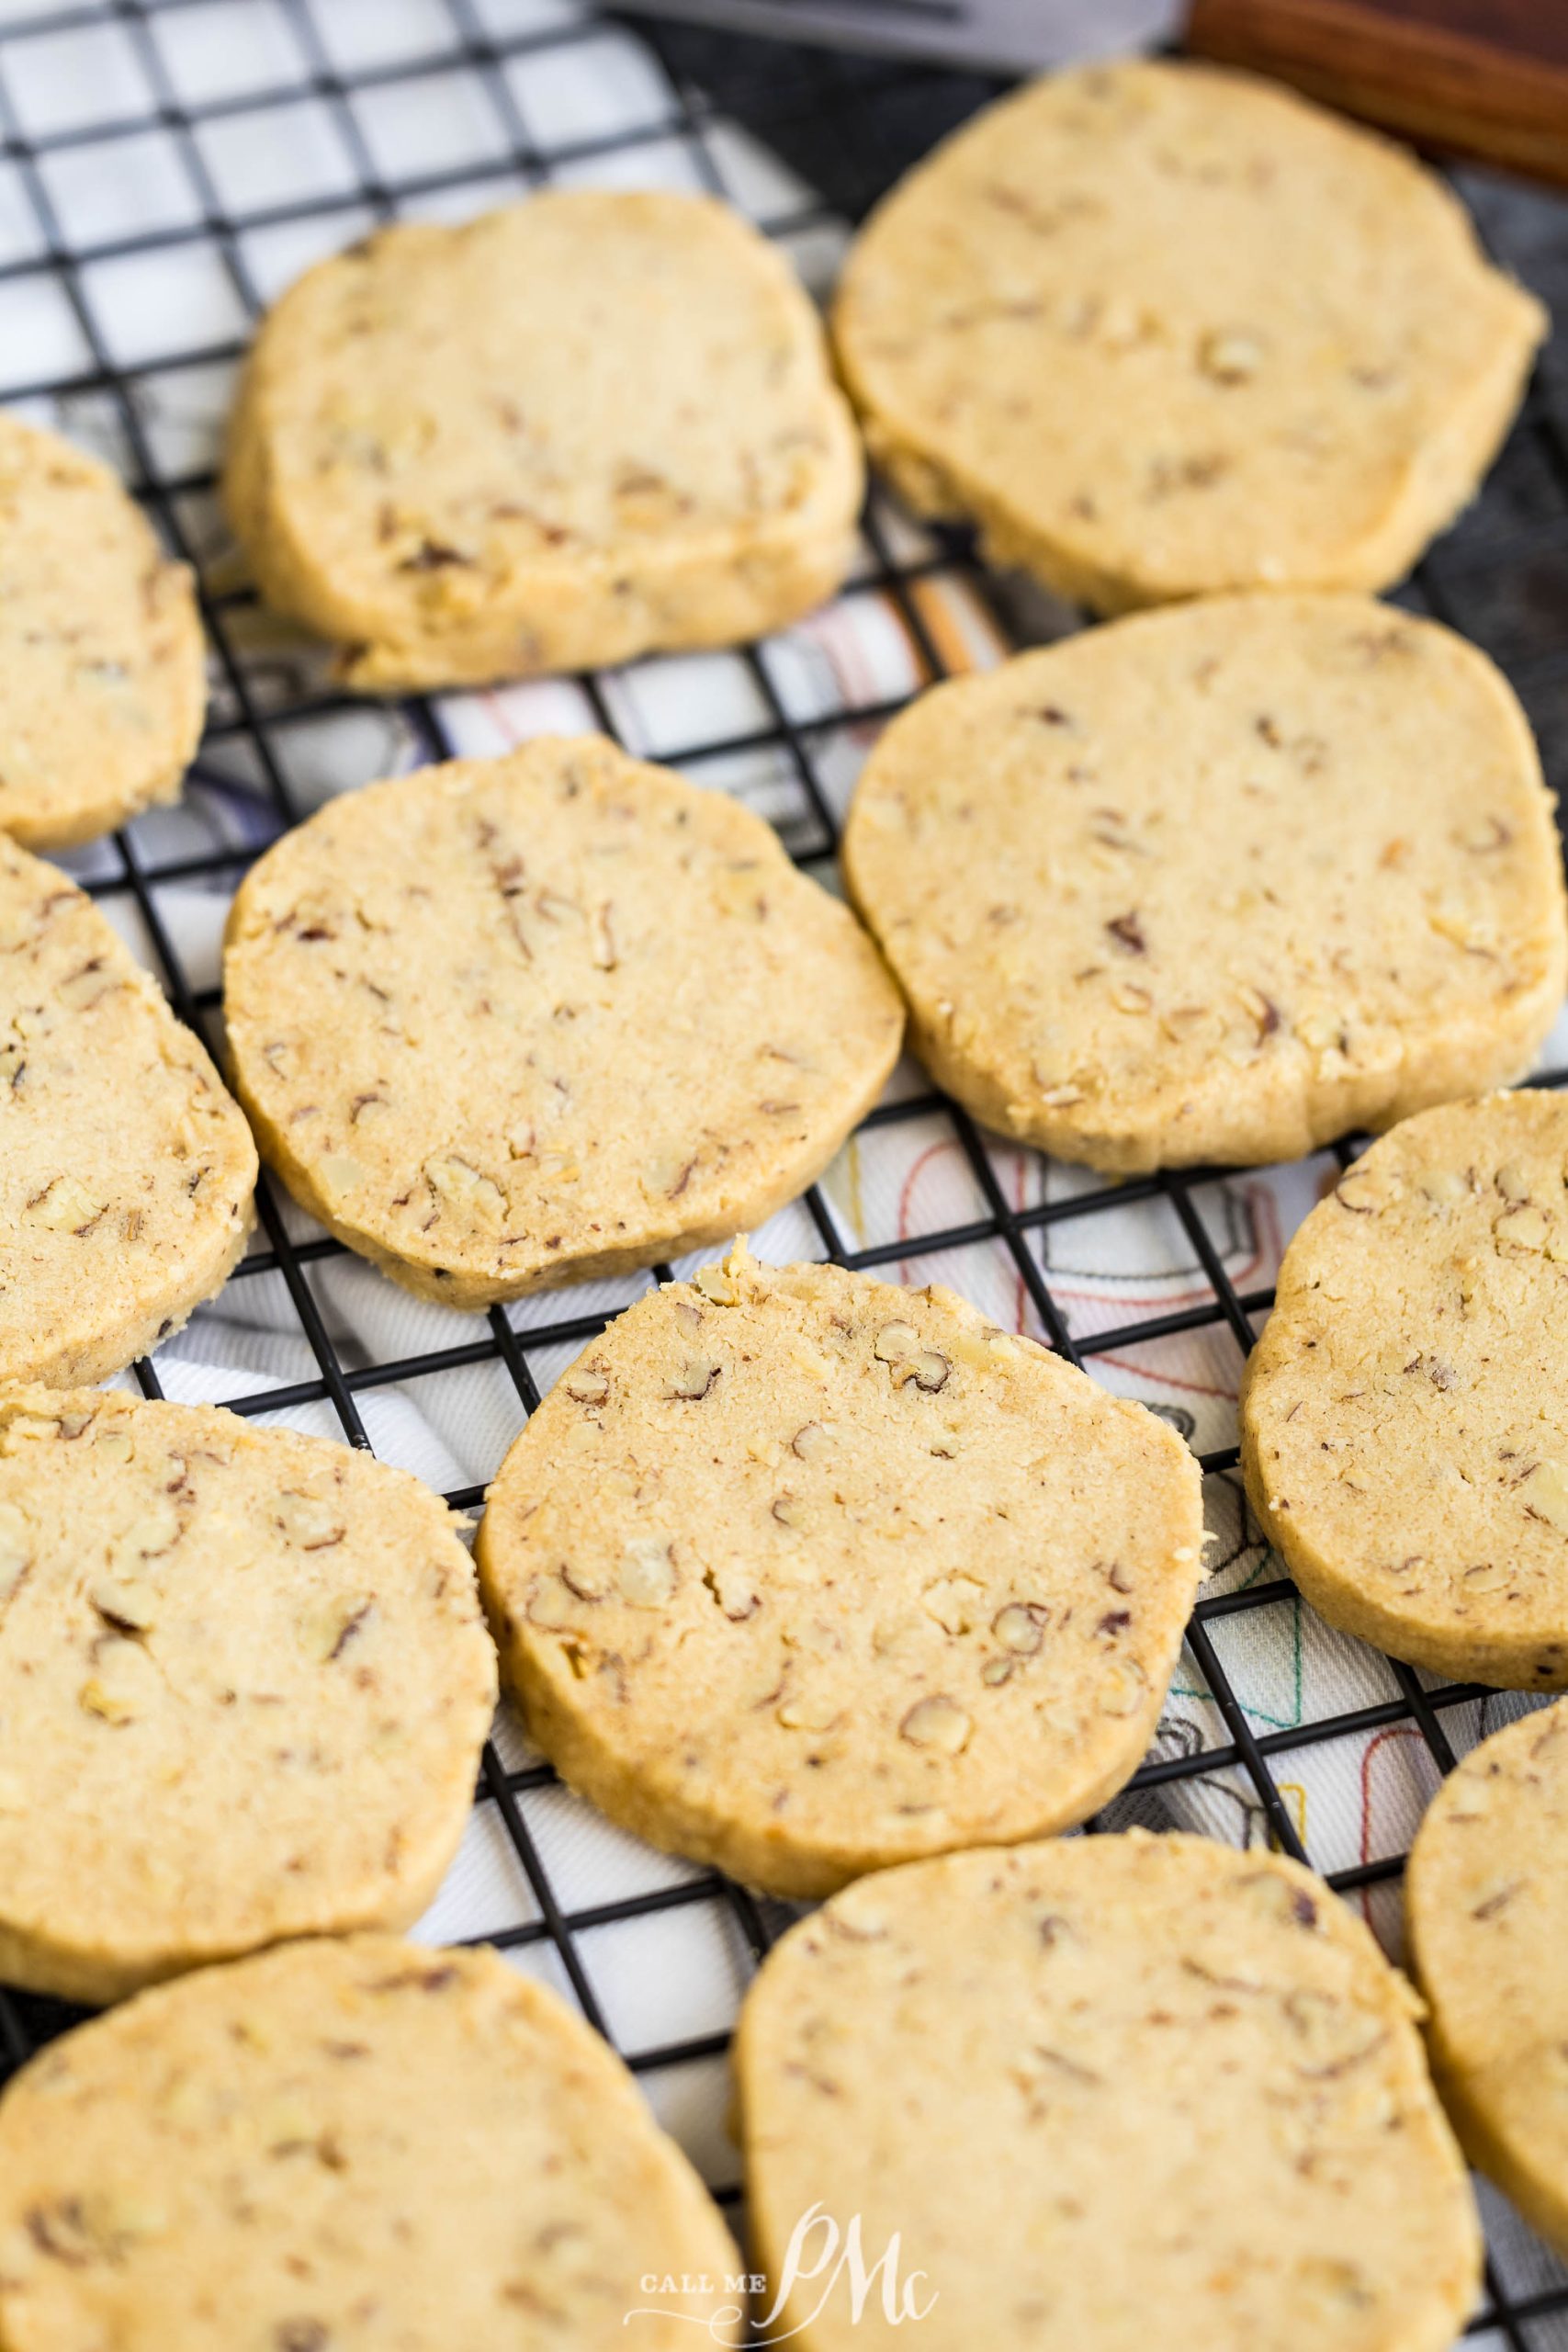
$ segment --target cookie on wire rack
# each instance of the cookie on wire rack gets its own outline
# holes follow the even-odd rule
[[[1485,260],[1461,205],[1405,151],[1263,80],[1190,63],[1128,62],[1061,73],[1004,98],[951,138],[886,198],[852,248],[833,310],[837,351],[874,456],[919,512],[976,517],[988,551],[1102,613],[1232,587],[1311,586],[1378,589],[1395,582],[1473,492],[1508,427],[1548,321],[1540,303]]]
[[[1306,1599],[1331,1623],[1434,1673],[1508,1687],[1568,1690],[1568,1097],[1529,1090],[1437,1108],[1395,1127],[1349,1169],[1295,1233],[1280,1269],[1276,1303],[1246,1372],[1241,1408],[1242,1456],[1249,1499]]]
[[[1438,1790],[1416,1833],[1405,1877],[1406,1917],[1415,1966],[1430,2010],[1427,2036],[1437,2084],[1468,2154],[1560,2250],[1568,2254],[1568,1985],[1562,1962],[1568,1935],[1568,1701],[1504,1726],[1466,1755]]]
[[[151,527],[109,469],[52,434],[0,413],[0,829],[30,848],[62,848],[88,841],[153,804],[174,800],[200,738],[206,702],[203,638],[191,572],[164,556]]]
[[[821,1895],[864,1871],[959,1846],[1037,1836],[1078,1823],[1125,1782],[1147,1749],[1200,1579],[1202,1518],[1200,1470],[1175,1431],[1145,1408],[1113,1396],[1036,1343],[999,1331],[948,1290],[908,1291],[828,1265],[761,1266],[739,1245],[725,1261],[640,1299],[569,1368],[514,1444],[491,1493],[477,1547],[482,1594],[531,1734],[570,1782],[636,1834],[781,1894]]]
[[[728,2280],[741,2266],[719,2215],[680,2149],[657,2128],[629,2074],[566,2004],[492,1951],[427,1949],[367,1934],[338,1941],[309,1940],[150,1991],[43,2050],[0,2098],[0,2339],[10,2352],[113,2344],[121,2352],[333,2352],[350,2346],[370,2352],[599,2352],[622,2341],[670,2352],[696,2342],[736,2343]]]
[[[649,650],[727,645],[784,625],[830,594],[851,564],[862,484],[860,446],[844,400],[830,379],[818,319],[786,259],[735,211],[704,196],[554,189],[462,225],[396,224],[307,272],[264,320],[242,379],[222,485],[229,513],[269,603],[340,643],[346,682],[372,692],[491,681],[622,662]]]
[[[479,1616],[471,1563],[443,1502],[412,1476],[340,1445],[252,1423],[228,1411],[98,1391],[10,1386],[0,1401],[0,1980],[85,2001],[106,2002],[158,1978],[299,1934],[410,1926],[428,1905],[463,1833],[496,1695],[495,1657]]]
[[[737,802],[590,738],[540,738],[502,759],[456,763],[341,797],[274,846],[247,875],[231,910],[224,998],[236,1083],[265,1153],[299,1200],[352,1248],[424,1296],[470,1308],[576,1278],[637,1268],[723,1238],[773,1213],[816,1178],[878,1094],[898,1054],[903,1012],[874,946],[848,910],[793,866],[770,826]]]
[[[1109,1172],[1293,1159],[1337,1135],[1525,1075],[1562,1004],[1568,954],[1562,854],[1535,746],[1519,704],[1495,664],[1451,631],[1360,596],[1276,594],[1201,599],[1087,631],[923,695],[886,728],[860,776],[844,839],[846,878],[909,1001],[914,1045],[939,1081],[1000,1132]]]
[[[864,1879],[789,1931],[764,1963],[742,2009],[735,2061],[753,2244],[777,2294],[790,2246],[815,2256],[823,2238],[799,2239],[799,2220],[815,2208],[836,2223],[840,2267],[801,2261],[773,2325],[812,2352],[917,2342],[931,2352],[1145,2352],[1152,2339],[1216,2352],[1445,2352],[1476,2301],[1482,2242],[1468,2177],[1427,2077],[1411,1993],[1362,1926],[1311,1872],[1277,1855],[1138,1831],[944,1857]],[[858,2301],[841,2241],[857,2216],[863,2271],[886,2254],[898,2276],[894,2307],[922,2312],[905,2336],[886,2325],[881,2279]]]
[[[62,1385],[96,1381],[149,1351],[220,1287],[243,1252],[251,1226],[257,1159],[249,1130],[197,1038],[176,1020],[152,979],[131,957],[110,923],[67,876],[0,836],[0,1380],[38,1379]]]

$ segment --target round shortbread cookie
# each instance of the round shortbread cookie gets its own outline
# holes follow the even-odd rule
[[[1378,589],[1399,578],[1472,493],[1505,435],[1548,322],[1538,301],[1485,261],[1460,203],[1404,150],[1265,81],[1194,64],[1142,62],[1063,73],[1003,99],[951,139],[887,198],[852,247],[834,308],[836,347],[874,454],[918,511],[977,517],[990,553],[1028,566],[1054,588],[1102,612],[1232,587],[1293,585]]]
[[[203,636],[190,571],[164,557],[151,528],[111,470],[57,436],[0,413],[0,829],[31,848],[58,848],[85,842],[155,803],[174,800],[200,737],[206,701]]]
[[[1456,2129],[1472,2160],[1503,2188],[1537,2229],[1568,2253],[1568,1979],[1562,1967],[1568,1931],[1568,1702],[1505,1726],[1470,1753],[1444,1782],[1421,1823],[1410,1856],[1405,1883],[1406,1915],[1415,1965],[1431,2010],[1427,2036],[1435,2077]]]
[[[597,2352],[622,2341],[677,2352],[732,2298],[722,2290],[739,2263],[724,2225],[685,2156],[660,2131],[619,2060],[559,1999],[491,1951],[426,1949],[368,1934],[343,1941],[306,1941],[152,1991],[50,2045],[0,2098],[0,2338],[8,2352]],[[648,2294],[648,2274],[709,2277],[715,2290]],[[657,2300],[661,2310],[626,2327],[626,2314]],[[737,2340],[720,2321],[711,2340]]]
[[[735,211],[686,193],[551,191],[457,227],[400,223],[309,271],[267,314],[244,372],[231,428],[223,493],[268,601],[343,645],[342,673],[367,691],[471,683],[622,662],[644,651],[729,644],[785,624],[829,595],[850,566],[863,481],[859,445],[844,398],[831,382],[819,321],[786,260]]]
[[[856,2216],[865,2269],[893,2245],[900,2290],[925,2316],[896,2335],[878,2279],[855,2317],[852,2266],[836,2275],[822,2218],[798,2243],[803,2276],[773,2324],[807,2352],[854,2352],[916,2341],[928,2352],[1144,2352],[1153,2339],[1220,2352],[1445,2352],[1476,2297],[1482,2245],[1467,2177],[1427,2078],[1411,1994],[1359,1921],[1306,1870],[1272,1854],[1138,1832],[946,1857],[862,1882],[789,1932],[766,1962],[743,2009],[735,2056],[754,2245],[777,2290],[797,2228],[815,2206],[844,2240]]]
[[[253,1219],[256,1156],[249,1131],[197,1038],[176,1020],[152,978],[136,964],[107,921],[64,874],[0,838],[0,1379],[40,1378],[62,1385],[96,1381],[149,1351],[220,1285],[243,1251]]]
[[[1201,1573],[1202,1498],[1198,1465],[1171,1428],[1030,1341],[998,1331],[947,1290],[907,1291],[827,1265],[761,1267],[739,1246],[726,1261],[637,1301],[567,1372],[514,1444],[491,1493],[478,1547],[482,1594],[532,1736],[573,1785],[637,1835],[783,1894],[819,1895],[868,1870],[964,1845],[1035,1837],[1078,1823],[1125,1782],[1146,1752]]]
[[[999,1131],[1111,1173],[1213,1160],[1251,1164],[1297,1157],[1334,1136],[1525,1075],[1562,1004],[1568,960],[1561,852],[1532,736],[1510,688],[1488,659],[1447,629],[1359,597],[1279,594],[1206,600],[1096,628],[926,695],[887,728],[861,776],[843,844],[848,883],[909,1000],[916,1046],[941,1082]]]
[[[250,1423],[220,1408],[139,1400],[118,1393],[10,1387],[0,1400],[0,1979],[82,2000],[108,2001],[156,1978],[298,1934],[412,1924],[432,1899],[464,1828],[496,1696],[495,1660],[479,1616],[471,1564],[444,1503],[414,1478],[340,1445]]]
[[[1331,1623],[1434,1673],[1516,1688],[1568,1689],[1568,1098],[1528,1091],[1442,1107],[1406,1122],[1372,1147],[1299,1227],[1280,1265],[1275,1306],[1246,1373],[1241,1407],[1242,1455],[1249,1499],[1306,1599]]]
[[[232,906],[225,962],[226,1014],[238,1088],[265,1152],[299,1200],[337,1235],[411,1288],[451,1306],[477,1306],[567,1280],[637,1268],[723,1238],[771,1214],[816,1178],[878,1093],[899,1051],[902,1010],[875,951],[850,913],[791,865],[771,827],[734,800],[626,757],[602,738],[540,738],[503,759],[451,763],[338,798],[281,841],[251,870]]]

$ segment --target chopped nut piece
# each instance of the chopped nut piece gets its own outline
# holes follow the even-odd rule
[[[1204,336],[1200,346],[1200,362],[1204,372],[1221,384],[1233,385],[1249,380],[1257,373],[1264,358],[1263,344],[1256,334],[1245,330],[1213,331]]]
[[[705,1580],[725,1615],[734,1622],[743,1622],[756,1612],[761,1605],[750,1574],[736,1564],[727,1564],[721,1567],[705,1572]]]
[[[1007,1650],[1021,1655],[1035,1654],[1041,1647],[1049,1612],[1043,1605],[1014,1602],[1002,1608],[993,1620],[992,1630]]]
[[[107,994],[124,984],[112,971],[107,968],[103,959],[96,958],[59,984],[56,991],[59,1001],[70,1010],[81,1012],[90,1009]]]
[[[155,1668],[139,1641],[108,1634],[94,1645],[95,1672],[82,1687],[78,1698],[84,1711],[118,1728],[141,1718],[157,1701],[163,1689]]]
[[[599,1405],[605,1401],[609,1393],[609,1380],[601,1373],[587,1367],[569,1372],[564,1378],[564,1385],[567,1393],[578,1401],[587,1405]]]
[[[1382,1171],[1357,1167],[1348,1171],[1336,1187],[1336,1197],[1342,1206],[1357,1214],[1375,1214],[1392,1205],[1398,1196],[1398,1187]]]
[[[328,1550],[343,1541],[346,1528],[338,1505],[328,1498],[305,1492],[285,1490],[279,1497],[276,1510],[277,1521],[289,1542],[307,1551]]]
[[[1463,1175],[1452,1169],[1438,1169],[1428,1171],[1418,1180],[1418,1188],[1426,1197],[1441,1205],[1450,1205],[1467,1197],[1470,1188]]]
[[[93,1609],[111,1625],[136,1633],[145,1633],[155,1623],[155,1604],[147,1586],[101,1576],[93,1581],[87,1594]]]
[[[562,1581],[579,1599],[589,1601],[597,1601],[607,1598],[615,1588],[615,1579],[609,1566],[602,1557],[574,1558],[558,1571]]]
[[[1142,1708],[1149,1688],[1147,1675],[1136,1658],[1126,1657],[1106,1669],[1100,1683],[1099,1709],[1101,1713],[1114,1717],[1128,1715]]]
[[[694,1356],[686,1360],[675,1376],[671,1391],[675,1396],[694,1401],[705,1397],[720,1375],[722,1368],[716,1360],[705,1356]]]
[[[1506,1210],[1495,1221],[1494,1231],[1499,1242],[1528,1252],[1538,1253],[1543,1250],[1548,1240],[1549,1226],[1544,1211],[1532,1204],[1524,1203]]]
[[[616,1580],[621,1596],[631,1607],[660,1609],[673,1596],[677,1580],[669,1545],[650,1537],[635,1541],[624,1553]]]
[[[367,1181],[367,1172],[359,1161],[345,1154],[328,1154],[320,1161],[319,1170],[320,1180],[330,1192],[342,1193],[353,1191]]]
[[[335,1664],[352,1645],[363,1640],[375,1612],[374,1595],[338,1593],[308,1612],[300,1631],[308,1654],[321,1663]]]
[[[836,1724],[843,1711],[829,1692],[807,1690],[786,1698],[776,1709],[776,1719],[784,1728],[814,1731],[827,1730]]]
[[[919,1347],[919,1335],[912,1326],[905,1322],[896,1321],[884,1325],[876,1334],[874,1343],[874,1353],[877,1360],[890,1363],[900,1363],[917,1353]]]
[[[133,1577],[142,1572],[148,1560],[163,1556],[181,1539],[182,1516],[172,1502],[164,1501],[138,1518],[114,1538],[108,1547],[108,1559],[118,1575]]]
[[[423,1171],[441,1205],[464,1219],[486,1230],[499,1229],[507,1209],[506,1196],[493,1180],[454,1154],[426,1161]]]
[[[82,1232],[91,1227],[104,1213],[104,1207],[75,1177],[62,1175],[53,1180],[39,1195],[27,1204],[27,1214],[36,1223],[51,1230]]]
[[[550,1630],[558,1630],[575,1622],[575,1613],[568,1589],[560,1577],[539,1577],[530,1590],[526,1604],[526,1614],[530,1622]]]
[[[118,1727],[135,1720],[135,1708],[128,1700],[110,1691],[96,1677],[84,1684],[79,1694],[79,1701],[83,1710]]]
[[[927,1748],[950,1756],[959,1755],[967,1744],[973,1728],[971,1718],[950,1696],[940,1692],[917,1702],[903,1717],[899,1725],[900,1736],[917,1747]]]
[[[956,1576],[944,1578],[927,1588],[922,1596],[922,1607],[950,1635],[961,1635],[975,1630],[985,1596],[984,1586],[969,1577]]]
[[[1544,1461],[1521,1489],[1526,1508],[1533,1516],[1543,1521],[1563,1534],[1568,1534],[1568,1466],[1555,1461]]]
[[[723,1264],[710,1264],[698,1269],[693,1278],[694,1287],[712,1304],[727,1306],[735,1306],[739,1295],[734,1281]]]

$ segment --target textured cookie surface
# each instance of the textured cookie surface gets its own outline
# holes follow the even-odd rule
[[[61,847],[88,840],[153,803],[174,799],[200,735],[205,702],[203,639],[189,571],[165,558],[147,524],[109,469],[53,435],[0,413],[0,829],[31,847]]]
[[[0,2338],[8,2352],[80,2352],[88,2344],[134,2352],[596,2352],[623,2339],[678,2352],[723,2296],[660,2297],[671,2315],[622,2325],[649,2272],[721,2276],[739,2267],[726,2230],[683,2156],[658,2130],[620,2063],[559,2000],[490,1951],[425,1951],[391,1937],[304,1942],[153,1990],[51,2046],[16,2079],[0,2103]]]
[[[1546,320],[1538,302],[1483,260],[1470,220],[1450,193],[1404,152],[1261,80],[1187,64],[1129,63],[1058,74],[992,107],[888,197],[852,251],[834,311],[837,348],[874,455],[919,509],[976,515],[994,553],[1104,612],[1226,587],[1293,584],[1375,589],[1396,580],[1474,489],[1511,418]]]
[[[1568,1933],[1568,1702],[1524,1716],[1469,1753],[1440,1788],[1416,1833],[1404,1883],[1413,1954],[1431,2012],[1428,2037],[1436,2079],[1468,2154],[1559,2247],[1568,2249],[1568,1984],[1562,1963]]]
[[[250,1423],[219,1408],[144,1401],[116,1393],[16,1387],[0,1396],[0,1978],[90,2001],[113,1998],[154,1977],[298,1933],[410,1925],[427,1905],[464,1827],[495,1696],[495,1661],[479,1613],[471,1565],[443,1503],[415,1479],[341,1446]]]
[[[224,485],[229,511],[270,602],[340,641],[350,683],[373,690],[501,678],[620,661],[645,650],[730,643],[793,619],[835,588],[851,559],[862,481],[858,443],[843,399],[829,379],[818,321],[786,262],[737,215],[707,198],[665,193],[552,192],[457,227],[399,224],[306,274],[265,321],[240,390]]]
[[[590,739],[540,739],[502,761],[458,763],[341,797],[281,842],[254,868],[234,901],[225,966],[226,1010],[238,1085],[266,1153],[308,1209],[410,1286],[451,1305],[480,1305],[566,1279],[640,1265],[724,1238],[771,1213],[816,1177],[877,1093],[897,1054],[902,1011],[874,948],[848,912],[791,866],[771,827],[735,802]]]
[[[736,2056],[750,2211],[758,2253],[774,2278],[797,2221],[817,2201],[843,2231],[857,2213],[867,2267],[898,2233],[897,2268],[926,2316],[896,2333],[875,2286],[856,2324],[845,2273],[828,2292],[808,2276],[787,2306],[805,2352],[919,2343],[930,2352],[1142,2352],[1152,2338],[1221,2352],[1445,2352],[1477,2292],[1481,2246],[1468,2180],[1428,2082],[1409,1994],[1359,1923],[1308,1871],[1272,1855],[1135,1833],[948,1857],[862,1882],[790,1932],[767,1962],[744,2007]]]
[[[1242,1405],[1243,1458],[1250,1500],[1304,1594],[1330,1622],[1433,1672],[1519,1688],[1568,1689],[1568,1099],[1526,1091],[1440,1108],[1400,1125],[1359,1160],[1300,1227],[1280,1265],[1276,1305],[1248,1366]]]
[[[844,843],[849,883],[909,1000],[918,1047],[936,1076],[992,1126],[1111,1172],[1213,1159],[1247,1163],[1296,1157],[1333,1136],[1524,1075],[1562,1003],[1568,960],[1561,854],[1530,731],[1508,686],[1487,659],[1450,632],[1358,596],[1220,597],[1097,628],[925,695],[886,729],[861,776]]]
[[[998,1331],[949,1291],[910,1292],[829,1266],[762,1267],[738,1248],[725,1262],[638,1301],[565,1374],[515,1444],[492,1491],[479,1541],[481,1588],[532,1734],[573,1783],[638,1834],[784,1894],[819,1894],[868,1869],[961,1845],[1039,1835],[1079,1821],[1131,1775],[1147,1747],[1201,1575],[1201,1499],[1198,1467],[1174,1431],[1142,1407],[1114,1398],[1041,1347]]]
[[[63,873],[0,839],[0,1377],[91,1383],[146,1352],[220,1286],[243,1250],[251,1222],[256,1157],[248,1128],[197,1039],[175,1019],[152,980],[133,960],[106,919]]]

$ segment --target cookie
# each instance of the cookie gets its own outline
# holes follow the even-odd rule
[[[1436,1674],[1506,1687],[1568,1689],[1568,1098],[1526,1091],[1440,1108],[1401,1125],[1357,1162],[1296,1232],[1280,1268],[1276,1305],[1247,1369],[1241,1408],[1242,1460],[1252,1506],[1307,1600],[1332,1623]]]
[[[642,1298],[589,1346],[527,1424],[491,1489],[478,1547],[482,1593],[532,1736],[571,1784],[637,1835],[784,1895],[821,1895],[863,1871],[961,1846],[1034,1837],[1078,1823],[1124,1783],[1146,1752],[1201,1577],[1201,1496],[1198,1465],[1171,1428],[1032,1342],[997,1330],[951,1291],[910,1292],[828,1265],[761,1266],[739,1246],[725,1261]]]
[[[489,1951],[425,1951],[391,1937],[303,1942],[154,1990],[51,2045],[15,2079],[0,2103],[0,2339],[10,2352],[113,2344],[122,2352],[598,2352],[621,2340],[674,2352],[728,2301],[723,2282],[740,2267],[726,2229],[683,2155],[657,2128],[625,2067],[564,2003]],[[624,2326],[626,2313],[649,2304],[647,2274],[707,2276],[715,2289],[660,2296],[663,2312]],[[736,2331],[716,2319],[710,2340],[733,2345]]]
[[[779,2299],[793,2243],[799,2277],[770,2339],[795,2326],[801,2352],[895,2345],[879,2278],[856,2316],[852,2266],[833,2271],[856,2216],[864,2270],[886,2253],[921,2352],[1143,2352],[1152,2340],[1241,2352],[1446,2352],[1478,2292],[1482,2245],[1467,2177],[1427,2078],[1410,1993],[1363,1928],[1310,1872],[1274,1854],[1138,1832],[947,1857],[863,1881],[790,1931],[764,1964],[742,2010],[736,2061],[754,2246]]]
[[[838,355],[874,457],[919,512],[976,518],[988,552],[1102,613],[1229,588],[1295,586],[1374,590],[1396,581],[1473,492],[1512,419],[1548,320],[1540,303],[1483,259],[1467,214],[1405,151],[1263,80],[1190,63],[1130,62],[1057,74],[1001,100],[950,139],[884,200],[851,252],[833,311]]]
[[[174,801],[200,737],[206,700],[203,638],[191,572],[164,556],[152,531],[111,470],[57,436],[0,413],[0,829],[31,848],[58,848],[86,842],[155,803]]]
[[[414,1478],[343,1446],[251,1423],[220,1408],[139,1400],[116,1392],[11,1386],[0,1402],[0,1980],[85,2001],[107,2002],[157,1978],[297,1934],[409,1925],[428,1906],[465,1827],[496,1694],[495,1657],[479,1617],[471,1565],[444,1503]]]
[[[899,1051],[901,1007],[874,950],[849,912],[793,867],[769,825],[731,799],[628,758],[604,739],[540,738],[502,760],[454,763],[336,799],[263,856],[233,901],[225,961],[226,1011],[237,1085],[266,1155],[305,1208],[411,1289],[452,1306],[475,1307],[577,1277],[619,1272],[723,1238],[771,1214],[816,1178],[878,1093]]]
[[[197,1038],[175,1018],[152,979],[133,960],[105,917],[62,871],[0,840],[0,1378],[91,1384],[148,1352],[220,1286],[242,1253],[252,1224],[256,1157],[248,1128]]]
[[[858,442],[846,403],[830,380],[819,322],[786,260],[733,210],[692,194],[579,190],[541,194],[457,227],[404,222],[310,270],[267,314],[245,370],[233,416],[223,487],[228,511],[268,602],[343,646],[341,674],[372,693],[495,680],[621,662],[649,650],[728,645],[784,625],[829,595],[851,563],[863,481]]]
[[[915,1046],[941,1083],[1000,1132],[1110,1173],[1211,1161],[1247,1164],[1296,1158],[1333,1136],[1525,1075],[1562,1004],[1568,965],[1562,857],[1531,734],[1510,688],[1486,658],[1449,630],[1359,597],[1279,594],[1201,601],[1091,630],[923,696],[886,729],[861,775],[844,842],[847,880],[910,1003]]]
[[[1405,1885],[1406,1914],[1413,1955],[1430,2009],[1427,2039],[1437,2084],[1468,2155],[1509,2196],[1536,2229],[1568,2253],[1568,1984],[1562,1966],[1568,1929],[1568,1702],[1510,1724],[1472,1751],[1444,1782],[1421,1823],[1409,1859]]]

